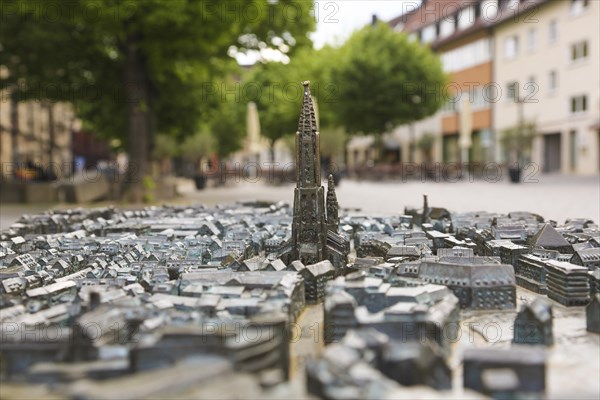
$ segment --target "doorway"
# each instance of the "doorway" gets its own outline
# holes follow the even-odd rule
[[[547,173],[556,172],[560,172],[561,168],[561,133],[554,133],[545,135],[544,136],[544,165],[543,172]]]

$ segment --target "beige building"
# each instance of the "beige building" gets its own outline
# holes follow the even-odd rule
[[[540,133],[534,140],[531,159],[542,172],[555,172],[585,174],[596,174],[600,169],[600,141],[598,129],[600,118],[600,1],[593,0],[544,1],[519,17],[507,19],[494,26],[494,81],[502,88],[502,96],[494,105],[494,128],[497,133],[497,158],[501,161],[506,159],[499,141],[503,129],[516,125],[521,117],[526,121],[535,122]]]
[[[488,100],[486,89],[493,80],[493,39],[490,27],[500,4],[485,0],[480,1],[466,0],[449,1],[445,0],[427,0],[422,2],[418,8],[408,9],[406,13],[388,22],[397,33],[407,34],[411,38],[431,47],[440,56],[444,69],[448,74],[451,82],[445,87],[440,89],[438,95],[450,97],[444,107],[432,116],[412,124],[397,127],[389,136],[395,138],[401,145],[401,161],[421,163],[431,161],[448,163],[459,162],[481,163],[493,160],[493,105]],[[434,138],[433,144],[427,155],[420,144],[426,135]]]
[[[64,103],[43,104],[37,101],[18,102],[18,132],[16,136],[16,143],[13,139],[13,125],[11,116],[13,108],[10,94],[4,90],[0,95],[0,153],[1,179],[8,179],[15,175],[15,163],[23,166],[29,162],[37,164],[47,170],[51,161],[53,165],[52,169],[56,175],[63,175],[69,171],[72,160],[71,137],[72,125],[74,121],[74,115],[71,105]]]
[[[437,162],[495,162],[505,163],[509,161],[501,139],[506,128],[516,126],[520,121],[536,123],[539,134],[534,140],[530,157],[538,171],[528,168],[528,172],[556,172],[582,174],[597,174],[600,169],[600,63],[599,59],[600,37],[600,0],[423,0],[419,7],[407,9],[405,14],[388,22],[393,29],[429,46],[440,55],[445,70],[450,76],[450,91],[456,96],[434,115],[425,120],[399,127],[385,136],[399,143],[400,162],[424,162],[423,155],[417,145],[425,133],[432,133],[436,139],[430,156]],[[349,149],[349,162],[361,157],[352,157],[351,151],[359,155],[369,150]],[[358,147],[367,143],[363,140],[350,143]]]

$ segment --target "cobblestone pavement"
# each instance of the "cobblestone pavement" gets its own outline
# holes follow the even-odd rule
[[[552,219],[562,223],[567,218],[585,217],[591,218],[596,222],[600,222],[600,176],[585,177],[558,175],[541,175],[535,178],[538,182],[514,184],[504,181],[494,183],[483,181],[464,181],[453,183],[448,182],[440,183],[414,181],[402,182],[361,182],[347,179],[342,181],[337,190],[337,195],[341,208],[359,208],[371,214],[403,213],[405,206],[422,206],[422,193],[428,193],[430,206],[438,206],[460,212],[482,210],[493,212],[528,211],[537,213],[548,219]],[[238,183],[231,183],[226,186],[195,191],[190,184],[183,187],[184,196],[173,202],[178,204],[197,203],[211,205],[241,201],[260,200],[293,202],[293,184],[272,186],[260,181],[255,183],[242,181]],[[52,207],[73,207],[73,205],[48,204],[34,205],[0,204],[0,230],[15,222],[24,213],[36,213]]]
[[[411,181],[405,183],[399,182],[360,182],[352,180],[343,180],[336,190],[339,203],[341,208],[359,208],[368,213],[403,213],[405,206],[422,206],[422,193],[429,193],[429,206],[438,206],[461,212],[483,210],[494,212],[527,211],[537,213],[548,219],[553,219],[561,223],[568,218],[584,217],[591,218],[597,223],[600,219],[600,180],[599,176],[587,177],[574,177],[558,175],[540,175],[537,183],[510,184],[504,181],[494,183],[482,181],[449,183],[439,183]],[[210,205],[235,201],[262,199],[272,201],[284,200],[289,202],[293,201],[292,185],[270,186],[260,183],[245,182],[225,187],[191,192],[181,201],[205,203]]]

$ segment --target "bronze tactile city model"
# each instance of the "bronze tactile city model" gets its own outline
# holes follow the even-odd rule
[[[283,203],[246,202],[223,206],[168,206],[129,210],[111,208],[73,209],[24,216],[0,235],[0,300],[2,397],[12,398],[41,393],[55,397],[136,399],[150,397],[263,397],[378,398],[415,397],[438,398],[486,395],[501,398],[594,396],[594,372],[600,328],[600,233],[597,224],[586,219],[570,219],[559,225],[531,212],[496,213],[486,212],[458,213],[432,205],[425,194],[422,208],[407,208],[399,215],[371,216],[339,208],[333,177],[329,176],[326,193],[321,180],[319,132],[308,82],[304,82],[304,94],[296,138],[296,183],[293,206]]]

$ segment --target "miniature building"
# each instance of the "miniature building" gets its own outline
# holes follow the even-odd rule
[[[514,324],[514,330],[513,343],[534,345],[538,344],[547,346],[551,346],[554,342],[552,328],[552,309],[551,305],[540,299],[536,299],[533,303],[524,305],[516,318]]]
[[[430,207],[428,203],[428,197],[425,193],[423,196],[423,207],[420,209],[405,207],[404,214],[412,217],[412,221],[415,225],[420,226],[424,223],[431,223],[435,224],[440,222],[445,219],[450,220],[451,218],[450,212],[447,209],[438,207]]]
[[[562,253],[573,254],[573,246],[559,233],[556,230],[551,224],[547,223],[529,240],[529,244],[533,247],[541,247],[550,250],[556,250]]]
[[[426,385],[439,390],[451,389],[451,371],[443,357],[437,349],[435,343],[424,341],[411,341],[407,342],[391,341],[389,345],[384,349],[380,370],[388,377],[405,386]]]
[[[516,274],[516,270],[518,263],[519,258],[521,255],[529,253],[530,249],[528,247],[520,245],[510,242],[505,242],[499,245],[499,255],[501,259],[502,263],[513,265]]]
[[[537,293],[542,294],[546,294],[547,290],[546,273],[546,264],[549,256],[556,257],[558,253],[554,251],[548,251],[541,255],[538,251],[534,254],[524,254],[519,257],[515,269],[516,280],[519,285]]]
[[[547,279],[547,293],[548,297],[566,306],[576,306],[587,305],[590,299],[590,291],[587,268],[575,265],[570,263],[553,260],[546,261]]]
[[[320,142],[316,119],[308,81],[304,83],[304,95],[301,113],[296,134],[296,187],[294,191],[294,198],[291,249],[287,258],[288,262],[299,260],[306,265],[315,264],[328,258],[336,268],[342,268],[346,264],[349,247],[343,237],[333,230],[339,226],[339,220],[337,214],[338,207],[333,185],[328,190],[328,205],[331,215],[326,215],[324,196],[324,190],[321,184]]]
[[[600,293],[600,269],[595,269],[597,270],[591,271],[587,274],[589,275],[590,295],[593,297],[596,294]]]
[[[325,298],[327,282],[335,277],[335,269],[329,260],[325,260],[315,264],[308,265],[300,271],[300,275],[304,278],[305,284],[305,291],[306,301],[310,303],[315,303],[321,301]]]
[[[327,213],[327,222],[328,230],[337,233],[339,226],[338,204],[335,189],[335,185],[333,175],[328,175],[328,183],[326,203]]]
[[[292,228],[293,254],[293,259],[298,259],[305,264],[314,264],[327,258],[326,233],[327,229],[323,187],[321,185],[321,174],[319,148],[319,134],[308,82],[304,82],[304,96],[301,113],[296,136],[297,166],[296,187],[294,193],[294,219]]]
[[[446,262],[425,260],[421,264],[418,277],[429,283],[445,285],[452,290],[460,301],[461,308],[484,309],[513,309],[516,305],[516,299],[515,278],[512,266],[503,264],[494,264],[486,262],[479,264],[458,264]]]
[[[395,341],[388,336],[372,329],[351,330],[341,342],[327,345],[318,359],[309,361],[306,371],[307,389],[309,393],[320,398],[333,399],[356,398],[436,398],[441,394],[433,389],[449,389],[450,372],[443,358],[431,348],[429,343],[412,342],[406,343]],[[413,387],[403,385],[418,385]]]
[[[535,347],[519,346],[514,346],[508,349],[478,348],[470,348],[465,351],[463,363],[463,383],[465,388],[474,390],[494,397],[513,398],[525,395],[538,395],[545,392],[546,383],[545,356],[543,350]]]
[[[359,271],[345,277],[338,277],[328,285],[328,295],[325,305],[326,342],[332,342],[340,339],[352,328],[372,328],[394,339],[404,342],[408,340],[430,340],[438,344],[443,352],[448,352],[452,338],[452,325],[458,321],[459,302],[450,289],[440,285],[425,285],[421,283],[414,287],[394,287],[378,278],[367,276],[365,271]]]
[[[350,330],[357,327],[358,323],[355,316],[355,311],[357,303],[353,296],[344,291],[340,291],[327,296],[325,303],[324,320],[324,339],[327,344],[340,341],[346,334]]]
[[[587,331],[596,333],[600,334],[600,294],[594,295],[590,304],[586,308],[586,321]]]
[[[375,239],[373,239],[361,244],[356,250],[357,256],[361,258],[368,257],[386,257],[391,247],[391,244]]]
[[[511,310],[516,304],[515,279],[521,285],[567,305],[584,305],[593,296],[586,313],[589,332],[600,332],[600,298],[598,294],[600,271],[593,256],[600,247],[597,225],[585,220],[572,220],[561,226],[542,229],[541,220],[531,213],[500,214],[481,212],[446,215],[426,205],[414,215],[421,227],[413,230],[412,217],[347,215],[340,220],[334,184],[330,182],[325,196],[318,170],[318,137],[307,87],[298,136],[299,169],[294,208],[283,203],[249,202],[214,206],[154,206],[139,210],[77,209],[27,216],[0,234],[0,317],[2,328],[2,378],[49,383],[49,394],[85,398],[121,397],[136,398],[161,396],[179,383],[196,385],[187,397],[212,398],[222,392],[206,392],[205,380],[212,367],[226,375],[225,386],[242,376],[254,385],[274,386],[287,378],[295,333],[289,324],[319,317],[312,306],[304,316],[305,303],[324,300],[325,348],[307,366],[308,392],[327,398],[434,398],[450,394],[435,391],[449,388],[450,372],[446,362],[460,333],[460,308],[480,310]],[[544,386],[543,357],[529,349],[505,348],[501,342],[496,350],[483,349],[465,357],[465,386],[496,397],[540,397]],[[522,308],[515,321],[514,343],[552,344],[552,308],[536,300]],[[467,312],[467,320],[499,321],[505,329],[508,313]],[[347,262],[351,239],[361,256]],[[565,320],[582,310],[563,310],[554,317]],[[564,332],[556,331],[557,352],[564,350]],[[273,391],[284,398],[290,385],[281,385]],[[580,368],[583,346],[572,353]],[[572,254],[568,250],[554,233],[573,244]],[[323,256],[307,266],[301,261]],[[62,337],[53,340],[56,326]],[[289,398],[299,397],[303,393],[290,393]],[[526,299],[542,297],[529,293]],[[530,246],[524,239],[534,237]],[[575,343],[586,347],[589,341]]]
[[[228,356],[235,361],[237,368],[243,371],[254,372],[271,368],[281,368],[287,378],[289,363],[289,356],[284,323],[285,318],[275,318],[268,320],[253,320],[242,326],[233,324],[223,324],[215,330],[208,330],[198,326],[186,326],[174,328],[164,328],[156,337],[150,338],[134,348],[130,355],[131,368],[135,371],[145,370],[165,367],[194,354],[198,355],[207,353]]]
[[[595,270],[600,269],[600,248],[593,248],[588,248],[576,250],[574,255],[570,260],[570,262],[577,265],[584,266],[591,271]]]

